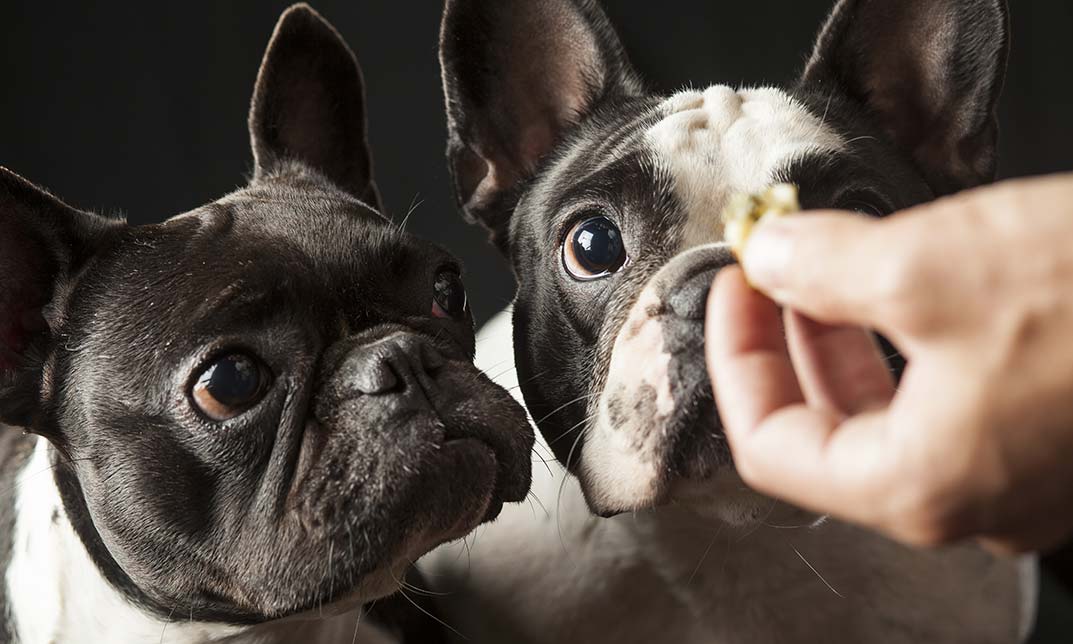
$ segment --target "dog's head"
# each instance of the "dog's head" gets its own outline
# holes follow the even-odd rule
[[[473,325],[457,261],[444,250],[406,234],[380,214],[366,146],[363,87],[356,59],[332,27],[301,4],[285,12],[276,28],[257,81],[249,120],[256,170],[248,187],[158,225],[136,227],[74,209],[6,170],[0,170],[0,422],[39,434],[52,442],[63,509],[105,577],[137,603],[164,616],[241,623],[265,620],[332,603],[347,606],[392,592],[409,563],[442,541],[460,537],[528,492],[532,433],[520,405],[472,367]]]
[[[511,258],[519,284],[514,313],[516,358],[525,401],[557,456],[578,476],[591,508],[602,515],[648,507],[677,498],[718,505],[727,519],[754,517],[758,500],[715,491],[739,488],[713,403],[702,352],[703,311],[713,274],[733,260],[724,242],[721,213],[730,194],[755,191],[776,181],[798,184],[805,208],[835,207],[878,216],[992,179],[995,170],[996,104],[1005,68],[1008,14],[1002,0],[841,0],[832,14],[798,83],[792,89],[711,87],[660,98],[644,91],[602,9],[592,0],[448,0],[440,43],[450,131],[448,156],[465,216],[487,227],[495,244]]]

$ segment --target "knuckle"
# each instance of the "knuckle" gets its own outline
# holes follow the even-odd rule
[[[936,275],[932,259],[919,251],[908,250],[903,253],[897,253],[881,264],[877,273],[873,291],[880,315],[891,325],[908,332],[925,330],[934,313],[928,309],[929,302],[933,302],[932,298],[926,297],[925,287],[933,283]]]
[[[963,526],[955,514],[951,512],[947,495],[939,490],[929,487],[916,485],[903,493],[888,514],[885,526],[900,540],[916,547],[937,547],[951,543],[963,535]]]

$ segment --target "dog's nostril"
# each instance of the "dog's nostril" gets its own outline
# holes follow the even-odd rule
[[[699,273],[686,280],[673,292],[668,300],[668,305],[675,315],[682,318],[693,320],[704,320],[707,300],[711,284],[720,268],[714,268]]]
[[[357,390],[366,395],[374,395],[384,393],[393,389],[399,384],[398,378],[391,364],[390,353],[386,351],[378,350],[371,353],[358,367],[353,375],[353,384]]]
[[[403,391],[415,386],[427,389],[434,373],[446,364],[446,359],[437,349],[420,337],[402,334],[397,334],[356,349],[348,360],[349,373],[345,376],[357,391],[366,395],[377,395]]]
[[[421,359],[426,372],[430,372],[437,371],[445,365],[446,361],[442,354],[436,348],[429,344],[423,342],[421,350]]]

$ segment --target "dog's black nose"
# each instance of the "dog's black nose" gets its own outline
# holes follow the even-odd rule
[[[411,334],[396,333],[356,350],[346,366],[350,372],[346,376],[356,390],[367,395],[383,394],[418,386],[427,387],[431,377],[446,361],[440,352],[422,337]]]
[[[662,305],[677,318],[690,321],[703,321],[705,317],[707,300],[711,285],[717,273],[724,268],[736,263],[733,254],[729,248],[722,244],[710,244],[696,247],[677,256],[667,263],[651,281],[651,286],[660,297]]]
[[[705,317],[707,300],[712,283],[717,273],[723,267],[719,267],[701,271],[684,281],[668,296],[667,303],[676,316],[689,320],[703,320]]]

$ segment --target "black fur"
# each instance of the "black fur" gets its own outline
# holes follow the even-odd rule
[[[532,431],[520,406],[473,367],[473,323],[468,308],[447,317],[433,315],[433,284],[441,271],[461,272],[458,262],[443,249],[405,234],[379,212],[366,146],[361,76],[353,56],[334,30],[308,7],[300,4],[284,13],[265,57],[248,121],[257,168],[249,187],[161,224],[136,227],[75,210],[7,171],[0,172],[0,320],[15,321],[0,337],[0,419],[48,439],[62,508],[98,569],[129,601],[160,618],[250,624],[292,615],[340,600],[360,604],[396,589],[391,575],[440,542],[460,537],[528,492]],[[269,378],[261,401],[230,420],[214,421],[193,406],[191,388],[205,366],[236,350],[255,357]],[[393,372],[393,387],[365,392],[356,376],[372,364]],[[4,477],[12,477],[25,450],[14,429],[3,440]],[[10,511],[0,528],[9,539]]]

